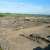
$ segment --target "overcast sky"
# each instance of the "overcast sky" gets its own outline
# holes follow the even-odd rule
[[[39,14],[50,14],[50,0],[0,0],[0,12],[8,12],[21,13],[26,13]]]

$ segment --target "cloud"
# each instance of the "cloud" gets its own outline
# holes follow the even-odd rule
[[[22,13],[26,13],[39,14],[50,14],[50,7],[46,7],[42,5],[33,4],[29,3],[21,2],[14,2],[4,1],[0,1],[0,12],[9,12]]]
[[[19,3],[17,6],[17,11],[19,12],[26,13],[30,13],[37,14],[42,13],[43,7],[44,6],[35,5],[29,4]]]
[[[0,1],[0,12],[16,12],[15,8],[16,10],[16,3],[12,2],[4,1]]]

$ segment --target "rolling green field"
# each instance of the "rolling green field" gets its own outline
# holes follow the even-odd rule
[[[50,17],[50,15],[46,15],[36,14],[24,14],[12,13],[0,13],[0,17],[9,16],[23,16],[34,17],[32,16],[38,17],[42,17],[40,16],[45,17]]]

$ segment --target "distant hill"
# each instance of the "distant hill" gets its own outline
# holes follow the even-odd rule
[[[25,16],[34,17],[32,16],[39,17],[37,16],[41,17],[39,16],[46,17],[50,17],[50,15],[46,15],[40,14],[23,14],[11,13],[0,13],[0,17],[9,16],[19,16],[17,17],[21,16]]]

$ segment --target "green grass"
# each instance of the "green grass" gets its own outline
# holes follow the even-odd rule
[[[0,50],[2,50],[2,48],[0,48]]]
[[[34,14],[22,14],[18,13],[20,14],[16,13],[0,13],[0,17],[10,16],[19,17],[25,17],[23,16],[31,17],[35,16],[36,17],[41,17],[39,16],[46,17],[50,17],[50,15],[46,15]]]

